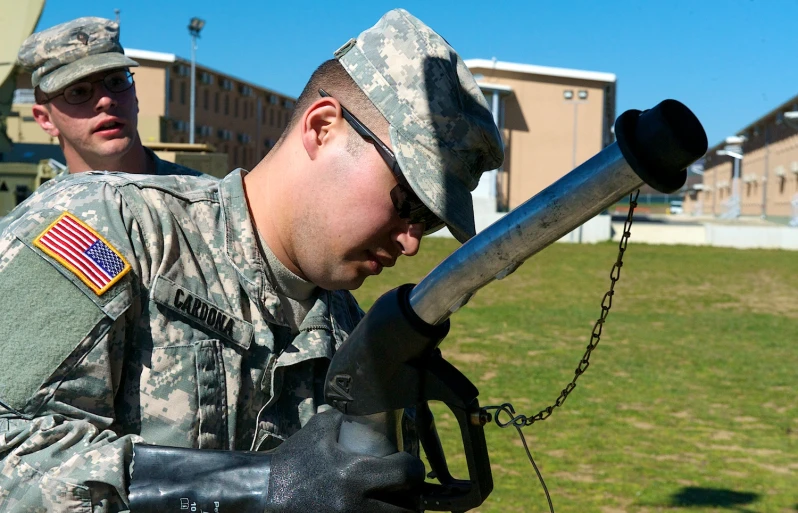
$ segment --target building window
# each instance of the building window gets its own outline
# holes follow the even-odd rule
[[[173,85],[173,81],[169,81],[168,86],[168,100],[169,102],[173,102],[173,89],[174,89]]]
[[[186,84],[185,82],[181,82],[180,87],[180,103],[185,106],[186,100]]]

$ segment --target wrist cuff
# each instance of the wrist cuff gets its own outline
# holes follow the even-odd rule
[[[184,513],[191,512],[221,512],[261,513],[265,510],[272,457],[268,454],[252,452],[191,449],[139,444],[134,444],[131,470],[129,497],[131,513],[148,512]]]

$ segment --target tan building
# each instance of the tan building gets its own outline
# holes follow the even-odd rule
[[[503,132],[506,155],[504,166],[491,175],[486,174],[475,194],[475,205],[478,196],[495,197],[500,210],[515,208],[614,141],[613,127],[616,115],[616,75],[607,73],[548,67],[480,59],[465,60],[494,110],[494,118]]]
[[[721,216],[728,215],[733,206],[734,171],[736,156],[743,156],[738,164],[739,214],[745,216],[774,217],[778,218],[796,216],[798,212],[798,95],[758,119],[736,134],[742,138],[738,154],[724,141],[710,148],[704,160],[703,182],[695,186],[685,201],[685,211],[695,214]]]
[[[494,113],[494,119],[503,132],[506,154],[505,162],[501,169],[486,174],[474,194],[476,207],[504,211],[516,207],[613,142],[612,127],[615,119],[616,79],[614,74],[475,59],[465,61],[482,88]],[[230,169],[241,167],[251,169],[274,145],[288,122],[296,99],[197,64],[196,78],[195,143],[206,144],[227,155]],[[190,62],[173,54],[130,49],[125,53],[140,63],[140,67],[133,69],[140,106],[139,131],[144,144],[156,147],[162,143],[188,143],[189,137],[190,103]],[[21,73],[18,77],[13,110],[17,116],[9,119],[8,133],[11,139],[24,153],[28,145],[58,144],[39,128],[30,114],[33,97],[29,75]],[[40,153],[53,146],[45,146],[36,151]],[[51,153],[40,158],[54,157]]]
[[[218,152],[227,153],[230,169],[240,167],[251,169],[274,145],[287,124],[296,99],[201,65],[196,65],[195,143],[211,145]],[[172,54],[140,50],[128,49],[125,54],[139,62],[140,67],[132,69],[139,101],[139,133],[145,146],[161,143],[189,143],[191,62]],[[57,144],[34,122],[31,112],[33,97],[30,74],[18,74],[13,112],[16,116],[9,118],[8,129],[9,136],[14,143],[29,144]]]

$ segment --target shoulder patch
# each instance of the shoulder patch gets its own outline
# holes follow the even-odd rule
[[[33,241],[34,245],[70,270],[98,295],[105,293],[111,286],[122,278],[131,268],[129,264],[119,252],[102,236],[71,213],[65,212],[52,223]]]

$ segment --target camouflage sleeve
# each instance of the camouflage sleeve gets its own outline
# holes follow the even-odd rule
[[[123,364],[137,309],[138,281],[142,268],[135,255],[144,253],[137,223],[113,186],[85,183],[57,186],[28,206],[27,211],[0,233],[0,309],[5,315],[0,325],[0,353],[4,354],[0,370],[0,414],[0,511],[37,511],[108,512],[126,510],[126,475],[134,443],[141,438],[121,432],[118,416],[123,406],[121,382],[125,373]],[[81,251],[100,264],[92,271],[79,258]],[[79,239],[87,239],[85,251],[78,247]],[[69,240],[69,233],[79,233],[79,237]]]

